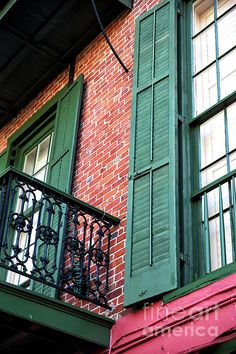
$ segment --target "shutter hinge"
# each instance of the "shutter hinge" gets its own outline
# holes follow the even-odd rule
[[[184,254],[183,254],[181,251],[179,256],[181,261],[187,264],[189,264],[189,256]]]
[[[177,14],[181,16],[182,14],[180,8],[178,6],[177,10]]]
[[[177,116],[178,120],[184,124],[186,123],[186,121],[185,117],[179,114],[177,114]]]

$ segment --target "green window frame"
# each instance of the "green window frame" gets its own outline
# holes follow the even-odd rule
[[[235,44],[222,51],[222,31],[221,24],[236,11],[236,4],[232,4],[223,12],[217,14],[217,1],[213,0],[212,5],[213,12],[211,21],[204,28],[200,28],[197,33],[193,33],[193,9],[200,1],[190,1],[187,5],[187,16],[190,20],[187,25],[191,38],[191,44],[187,36],[188,50],[187,54],[189,69],[189,85],[187,93],[192,92],[193,104],[186,113],[189,124],[187,131],[190,140],[189,147],[195,153],[189,167],[192,178],[191,194],[192,206],[192,226],[193,233],[192,248],[198,255],[192,263],[194,280],[235,261],[235,241],[236,237],[235,230],[235,189],[234,176],[236,172],[231,160],[235,149],[230,148],[229,122],[233,121],[229,115],[229,110],[236,100],[235,86],[229,93],[223,88],[223,61],[235,52]],[[215,66],[215,72],[216,96],[212,103],[202,108],[197,116],[196,102],[194,98],[195,84],[196,77],[207,71],[211,66]],[[209,63],[205,62],[201,69],[194,73],[194,66],[196,66],[196,43],[201,36],[208,36],[208,42],[210,37],[209,29],[214,29],[214,45],[215,57]],[[203,156],[208,153],[210,141],[209,135],[210,128],[216,136],[218,118],[221,130],[217,145],[221,144],[223,153],[209,160],[209,155]],[[223,172],[219,172],[219,163]]]
[[[54,112],[45,118],[43,125],[40,129],[36,129],[31,132],[30,136],[27,135],[17,146],[14,160],[15,160],[14,167],[26,173],[28,172],[24,170],[25,159],[29,152],[34,150],[38,151],[40,144],[46,137],[50,137],[49,148],[51,150],[53,132],[55,120],[55,112]],[[1,278],[12,284],[20,286],[32,290],[34,283],[30,279],[23,276],[13,271],[8,271],[1,269]],[[49,151],[46,163],[43,167],[46,168],[45,175],[42,181],[46,183],[49,176],[48,172],[48,168],[50,161],[50,152],[52,151]],[[24,253],[24,249],[27,238],[24,234],[20,236],[19,241],[22,249],[22,253]],[[32,213],[32,206],[29,202],[29,206],[24,210],[24,214],[29,218]],[[10,243],[14,243],[15,233],[13,229],[9,236],[11,239]],[[34,159],[34,165],[37,156],[36,152]],[[34,178],[38,177],[33,174],[29,174]],[[37,170],[40,174],[41,169]],[[15,207],[17,210],[17,205]],[[35,243],[33,242],[31,246]],[[37,214],[37,208],[36,211]]]
[[[8,139],[7,149],[0,157],[0,173],[4,173],[4,169],[8,166],[13,166],[19,169],[23,169],[23,162],[25,154],[34,146],[48,134],[53,131],[53,136],[47,175],[46,183],[66,193],[71,193],[71,187],[78,131],[83,89],[83,75],[81,74],[75,82],[69,86],[63,89],[46,104],[28,121],[14,134]],[[48,296],[54,297],[58,295],[55,289],[38,282],[33,281],[30,286],[31,290],[35,291]],[[3,270],[2,277],[6,278],[6,271]]]
[[[192,66],[192,83],[193,87],[192,92],[192,101],[194,116],[197,116],[204,111],[229,95],[232,91],[229,84],[228,91],[224,84],[225,74],[224,60],[226,60],[235,53],[236,45],[230,37],[234,32],[230,33],[229,28],[225,28],[227,21],[232,21],[231,17],[235,16],[236,7],[233,1],[229,1],[230,6],[225,5],[224,1],[220,1],[214,0],[210,1],[211,5],[204,12],[209,12],[210,7],[212,10],[206,19],[202,21],[207,23],[203,25],[199,19],[199,25],[197,22],[197,7],[203,5],[197,1],[193,1],[193,10],[188,16],[192,17],[191,21],[192,25],[190,30],[192,42],[192,59],[194,63]],[[198,102],[196,91],[194,95],[194,93],[197,79],[204,73],[206,74],[210,71],[212,71],[213,81],[215,87],[213,97],[211,97],[211,102],[203,104],[203,107],[196,107],[196,102]],[[228,45],[223,34],[228,31],[228,39],[229,44]],[[198,65],[196,60],[194,60],[199,56]],[[195,11],[196,15],[194,17],[192,12]],[[210,45],[211,40],[214,44]]]

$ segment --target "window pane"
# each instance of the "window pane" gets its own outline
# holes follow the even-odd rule
[[[43,182],[46,180],[47,171],[47,167],[45,167],[45,168],[41,170],[36,174],[33,176]],[[41,191],[37,190],[35,193],[36,199],[39,200],[41,199],[42,193]]]
[[[219,62],[220,67],[221,89],[221,98],[222,98],[228,95],[234,91],[235,91],[236,87],[236,50],[233,50],[231,53],[222,58]]]
[[[236,0],[218,0],[217,11],[217,15],[218,17],[223,14],[223,13],[229,9],[234,5],[236,4]]]
[[[35,158],[36,156],[37,148],[35,148],[25,156],[24,166],[23,168],[23,172],[27,173],[27,174],[31,175],[33,174]]]
[[[194,20],[194,24],[193,31],[195,35],[197,33],[204,28],[214,20],[214,11],[213,0],[202,0],[194,2],[193,10],[194,12],[193,18]]]
[[[215,56],[215,34],[214,25],[212,25],[212,26],[199,35],[193,40],[194,56],[194,73],[198,72],[216,59]]]
[[[229,151],[231,151],[236,148],[236,109],[236,101],[235,103],[228,107],[227,110],[228,131],[229,149]]]
[[[222,266],[221,261],[221,252],[220,235],[220,231],[219,218],[215,218],[209,222],[210,238],[210,245],[211,265],[211,269],[212,271],[221,267]]]
[[[225,234],[225,238],[226,256],[226,260],[227,264],[231,263],[233,260],[233,250],[232,239],[230,221],[230,214],[231,213],[227,212],[225,213],[224,214],[224,218]]]
[[[221,112],[210,119],[206,122],[200,126],[201,153],[201,168],[206,166],[215,161],[226,154],[225,147],[225,139],[224,118],[224,114],[225,113]]]
[[[195,77],[194,80],[194,88],[195,110],[195,115],[197,115],[201,113],[212,105],[216,103],[217,101],[217,93],[216,70],[216,65],[214,64],[203,72]]]
[[[227,165],[226,158],[225,158],[220,161],[216,163],[212,166],[203,171],[202,170],[201,177],[202,187],[203,187],[217,179],[223,176],[227,173]]]
[[[34,177],[40,180],[41,181],[45,181],[46,173],[46,167],[44,168],[34,175]]]
[[[235,169],[236,169],[236,153],[232,153],[232,155],[231,153],[229,157],[230,161],[230,169],[231,171]]]
[[[229,50],[234,46],[236,45],[236,8],[235,8],[226,14],[223,18],[219,19],[218,24],[219,47],[219,54],[220,56],[224,53]]]
[[[210,237],[210,243],[211,265],[211,269],[212,271],[221,267],[222,266],[221,257],[221,247],[220,230],[220,226],[219,217],[209,221]],[[226,264],[233,262],[232,245],[231,229],[230,224],[230,213],[225,211],[224,216],[224,238],[226,254]]]
[[[36,160],[35,169],[34,174],[47,164],[48,155],[50,140],[50,136],[49,136],[41,142],[38,147],[38,154]]]
[[[219,213],[219,188],[215,188],[215,189],[207,193],[208,211],[208,217],[210,218]],[[223,208],[224,210],[229,207],[229,187],[228,183],[224,183],[221,188],[223,204]],[[202,206],[203,213],[202,217],[204,220],[204,204]],[[204,203],[204,199],[203,197],[202,199],[202,203]]]

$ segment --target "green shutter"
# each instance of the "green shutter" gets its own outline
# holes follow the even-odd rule
[[[5,168],[6,170],[7,158],[7,150],[6,150],[1,154],[0,155],[0,175],[4,170]]]
[[[50,160],[48,180],[49,184],[65,192],[70,193],[71,189],[71,182],[74,163],[74,159],[76,144],[76,140],[78,129],[78,118],[80,111],[83,83],[83,75],[80,76],[68,89],[60,99],[58,103],[57,109],[52,151]]]
[[[83,81],[83,75],[81,75],[65,92],[58,102],[57,107],[55,126],[52,150],[50,159],[47,183],[60,190],[67,193],[71,193],[71,183],[74,164],[74,161],[79,118],[82,97]],[[51,297],[55,296],[55,289],[38,282],[32,282],[32,289],[40,293]],[[54,260],[54,254],[55,250],[53,246],[49,251],[49,258]],[[56,214],[52,223],[56,230],[59,221]],[[43,245],[39,247],[39,258],[43,251]],[[62,226],[60,230],[64,230]]]
[[[125,306],[132,305],[173,289],[177,287],[177,243],[176,220],[176,183],[177,173],[176,164],[177,148],[176,81],[176,1],[165,1],[139,17],[136,24],[135,58],[134,71],[131,144],[127,233],[125,288]]]

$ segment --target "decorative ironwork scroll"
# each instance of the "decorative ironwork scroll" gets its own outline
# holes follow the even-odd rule
[[[10,167],[0,179],[0,267],[7,269],[7,279],[14,284],[23,285],[26,279],[31,279],[31,289],[33,282],[37,281],[82,299],[85,299],[101,306],[108,307],[107,301],[110,254],[111,226],[119,224],[119,220],[71,196],[57,190]]]

